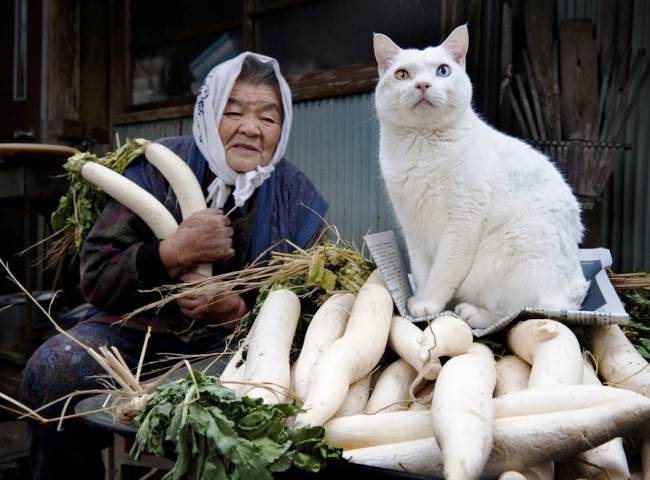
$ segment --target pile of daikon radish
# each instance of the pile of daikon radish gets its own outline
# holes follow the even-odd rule
[[[628,479],[630,472],[620,437],[650,437],[650,367],[632,346],[618,326],[593,326],[590,349],[597,361],[598,375],[584,359],[582,348],[571,329],[559,322],[545,319],[522,321],[510,329],[506,338],[511,353],[497,360],[488,346],[474,341],[470,328],[461,320],[447,315],[436,319],[423,328],[393,314],[393,301],[380,276],[374,272],[356,297],[349,293],[334,295],[316,312],[308,328],[297,362],[290,366],[290,350],[300,311],[300,299],[288,289],[278,289],[270,293],[247,337],[222,373],[222,381],[242,395],[262,398],[268,402],[280,402],[293,394],[303,401],[304,412],[294,418],[297,425],[323,425],[328,443],[344,449],[344,457],[356,463],[456,480],[483,478],[520,479],[554,479],[554,461],[562,460],[574,466],[574,478],[605,479]],[[650,440],[643,441],[643,480],[650,479]],[[388,348],[400,357],[378,372],[378,366]]]

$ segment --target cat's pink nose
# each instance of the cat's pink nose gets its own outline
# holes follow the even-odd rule
[[[431,84],[427,82],[417,82],[415,85],[415,87],[423,92],[431,86]]]

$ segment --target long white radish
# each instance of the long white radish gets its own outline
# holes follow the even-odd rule
[[[582,359],[580,346],[578,340],[568,327],[558,322],[549,320],[532,320],[518,323],[509,333],[508,342],[512,350],[532,365],[528,379],[528,387],[553,387],[560,385],[582,383]],[[537,467],[547,472],[555,469],[549,465],[538,465]]]
[[[619,326],[615,325],[593,326],[592,333],[592,351],[598,361],[598,372],[608,384],[633,390],[646,396],[650,397],[650,364],[639,353],[627,338]]]
[[[181,212],[183,218],[186,218],[196,212],[207,208],[205,198],[198,180],[188,164],[172,151],[163,145],[155,143],[150,143],[145,150],[145,157],[161,174],[166,179],[174,193],[178,202]]]
[[[518,472],[514,471],[507,471],[503,473],[499,476],[499,480],[528,480],[525,476]]]
[[[528,384],[529,387],[552,386],[563,384],[580,384],[582,379],[582,355],[579,343],[572,331],[562,323],[556,321],[543,319],[522,321],[511,329],[508,334],[508,345],[513,352],[532,366]]]
[[[545,388],[537,388],[510,393],[493,399],[494,411],[494,419],[522,417],[567,411],[579,412],[591,407],[601,405],[610,405],[614,407],[629,402],[643,402],[643,397],[633,392],[612,387],[589,385],[575,385],[571,386],[560,386],[553,389]],[[430,411],[409,411],[383,413],[372,415],[354,415],[330,421],[324,425],[327,436],[335,441],[345,440],[345,448],[353,448],[347,445],[366,446],[377,444],[414,440],[434,436],[431,421],[422,422],[423,415],[430,419]],[[333,446],[339,446],[336,442]]]
[[[419,359],[423,364],[428,365],[432,358],[438,358],[448,356],[453,357],[467,352],[473,343],[473,335],[470,326],[464,321],[458,318],[450,316],[443,316],[435,319],[428,325],[424,328],[420,342]]]
[[[369,374],[379,361],[385,351],[393,308],[392,298],[386,288],[375,284],[364,284],[360,290],[355,301],[343,336],[331,344],[320,356],[311,371],[307,397],[302,407],[307,411],[296,416],[296,425],[322,425],[337,412],[345,399],[350,385]]]
[[[435,357],[432,358],[430,363],[426,369],[423,367],[423,363],[419,357],[419,350],[423,332],[416,325],[400,316],[393,316],[391,322],[388,343],[389,347],[417,371],[422,373],[425,379],[434,380],[437,376],[441,368],[441,362]]]
[[[351,384],[347,394],[343,403],[334,416],[335,417],[343,417],[361,414],[366,406],[370,393],[371,379],[372,375],[367,375],[367,376]]]
[[[493,467],[503,462],[510,462],[510,467],[515,470],[522,470],[530,466],[539,465],[545,462],[569,458],[596,445],[600,445],[616,437],[624,435],[641,425],[647,425],[650,412],[650,402],[639,396],[633,400],[603,404],[583,409],[528,416],[510,417],[495,420],[493,433],[495,439],[490,460],[486,466],[486,473],[499,473]]]
[[[158,239],[166,239],[177,231],[178,225],[171,213],[151,194],[127,178],[112,170],[96,162],[85,161],[80,169],[80,174],[89,182],[105,191],[110,196],[132,211],[144,221]]]
[[[421,411],[422,410],[426,411],[430,411],[433,392],[435,387],[435,383],[429,383],[422,387],[420,391],[418,391],[410,406],[409,405],[409,410]]]
[[[584,409],[545,414],[494,419],[493,428],[493,446],[480,478],[493,478],[508,470],[523,471],[529,466],[570,457],[589,448],[594,444],[600,444],[634,429],[645,422],[650,414],[650,401],[638,396],[635,401],[605,404]],[[442,454],[434,437],[344,451],[344,457],[356,463],[432,476],[440,476],[443,472]]]
[[[528,381],[530,373],[530,366],[518,357],[514,355],[506,355],[497,361],[497,377],[494,395],[497,397],[509,393],[523,390],[528,387]]]
[[[552,388],[540,387],[509,393],[493,399],[494,411],[495,418],[522,416],[588,408],[592,406],[618,402],[633,401],[639,398],[638,394],[618,388],[593,385],[563,385]]]
[[[387,287],[379,269],[375,269],[369,276],[366,280],[364,284],[375,284],[383,287],[387,289]]]
[[[409,390],[413,381],[414,381],[418,373],[407,362],[402,359],[398,359],[386,367],[379,376],[365,408],[365,413],[372,414],[382,412],[399,411],[408,409],[410,399]]]
[[[494,396],[497,397],[510,393],[517,392],[527,389],[530,372],[531,368],[528,364],[515,355],[506,355],[497,361],[497,377]],[[514,475],[518,475],[526,480],[553,480],[555,468],[553,462],[548,462],[533,467],[521,472],[505,472],[499,479],[508,478],[507,474]],[[495,417],[497,403],[495,400]]]
[[[174,193],[178,202],[181,212],[183,220],[196,212],[207,208],[205,198],[201,187],[195,175],[187,163],[172,151],[163,145],[155,143],[149,143],[145,150],[145,157],[162,175],[166,179]],[[209,264],[202,264],[196,270],[197,273],[207,276],[212,276],[212,266]]]
[[[289,358],[292,342],[300,315],[300,301],[295,293],[287,289],[272,290],[264,302],[255,321],[255,326],[250,339],[246,360],[245,382],[266,384],[266,386],[251,386],[244,390],[244,395],[255,398],[262,398],[265,403],[279,403],[284,401],[290,385],[290,369]]]
[[[493,399],[494,411],[494,418],[528,416],[569,411],[576,411],[596,406],[608,404],[614,405],[624,402],[643,402],[643,397],[639,394],[618,388],[592,385],[567,385],[555,388],[536,388],[510,393]],[[334,439],[344,439],[347,444],[370,446],[375,442],[389,443],[413,440],[433,436],[433,429],[430,419],[431,411],[413,410],[402,412],[379,413],[375,415],[354,415],[327,422],[325,426],[326,434]],[[378,429],[384,429],[380,438],[376,433]],[[427,422],[422,423],[423,414],[427,416]]]
[[[623,445],[622,439],[618,437],[592,449],[579,454],[574,464],[575,469],[579,476],[596,480],[625,480],[630,477],[630,473]],[[590,365],[583,361],[583,384],[590,385],[601,385],[600,381]]]
[[[307,395],[310,372],[317,359],[326,348],[343,334],[356,296],[351,293],[333,295],[316,311],[307,329],[299,356],[293,367],[293,389],[300,400],[304,401]]]
[[[492,444],[492,433],[493,411],[492,397],[496,381],[496,365],[491,350],[483,344],[473,343],[467,353],[452,358],[443,367],[438,377],[434,391],[431,412],[432,429],[443,454],[444,462],[444,475],[446,480],[469,480],[478,478],[487,460]]]
[[[239,397],[243,391],[247,389],[245,385],[238,382],[244,382],[246,369],[244,358],[244,352],[248,350],[249,343],[255,329],[257,323],[253,322],[246,337],[240,343],[236,352],[231,357],[228,363],[219,377],[225,386],[235,391],[235,392]]]
[[[555,477],[555,462],[550,461],[528,468],[520,473],[525,477],[526,480],[553,480]]]
[[[382,413],[374,415],[370,414],[361,414],[334,418],[325,423],[324,428],[326,433],[325,438],[330,445],[345,449],[351,449],[430,437],[432,433],[430,411],[400,411],[398,412]]]

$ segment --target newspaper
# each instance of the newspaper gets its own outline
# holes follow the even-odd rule
[[[629,318],[607,275],[605,269],[613,264],[610,251],[602,247],[594,249],[580,249],[579,254],[584,276],[590,282],[590,287],[580,310],[555,310],[530,307],[506,316],[485,329],[473,329],[474,336],[481,337],[501,330],[516,319],[540,317],[549,318],[570,324],[579,325],[627,324]],[[429,321],[442,315],[455,314],[447,312],[415,318],[407,311],[407,300],[414,294],[414,285],[410,280],[393,231],[387,231],[364,236],[365,241],[374,260],[382,275],[399,313],[403,317],[413,322]]]

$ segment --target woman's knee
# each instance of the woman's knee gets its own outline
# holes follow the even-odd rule
[[[93,388],[97,385],[96,380],[92,377],[100,372],[100,368],[81,346],[64,335],[60,334],[49,339],[36,350],[27,363],[22,375],[21,396],[26,403],[33,407],[38,407],[75,391]]]

